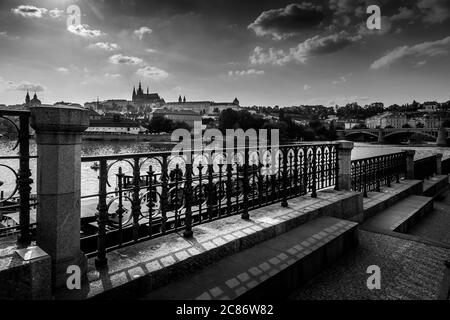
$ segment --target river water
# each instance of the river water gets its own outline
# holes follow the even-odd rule
[[[443,148],[432,145],[411,146],[401,145],[377,145],[365,143],[356,143],[352,153],[352,159],[356,159],[397,152],[407,149],[414,149],[416,152],[416,159],[422,158],[430,155],[434,153],[440,153],[444,154],[444,158],[450,158],[450,148]],[[118,154],[144,153],[161,150],[159,147],[149,142],[97,142],[87,141],[83,143],[82,152],[82,156],[92,156]],[[82,190],[82,195],[89,195],[98,193],[98,173],[91,169],[92,163],[83,163],[81,172],[82,178],[81,188]],[[3,183],[0,188],[5,198],[14,190],[15,184],[15,175],[11,170],[3,166],[0,166],[0,185],[2,181]],[[17,155],[17,150],[11,151],[15,143],[11,141],[4,140],[0,142],[0,156],[6,156]],[[18,160],[0,160],[0,164],[9,166],[13,169],[17,171],[18,165]],[[36,181],[36,160],[32,159],[30,163],[33,181]],[[30,146],[30,154],[36,155],[36,143],[32,140]],[[130,169],[124,168],[125,173],[131,173]],[[33,183],[32,188],[32,193],[35,193],[35,186]],[[117,168],[113,168],[112,172],[117,172]]]

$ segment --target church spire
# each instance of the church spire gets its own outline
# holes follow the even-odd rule
[[[25,97],[26,104],[29,104],[30,102],[30,96],[28,91],[27,90],[26,99]]]
[[[136,93],[135,86],[133,87],[132,100],[134,101],[136,97]]]

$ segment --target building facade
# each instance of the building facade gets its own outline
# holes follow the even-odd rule
[[[120,117],[119,115],[116,115],[108,117],[104,117],[98,118],[94,113],[90,117],[90,123],[89,128],[84,132],[91,133],[96,133],[119,134],[130,134],[135,135],[147,131],[140,124],[134,121]]]

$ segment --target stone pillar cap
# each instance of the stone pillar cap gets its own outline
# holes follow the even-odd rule
[[[412,149],[405,149],[402,151],[406,152],[407,155],[414,155],[416,151]]]
[[[337,141],[339,144],[339,148],[342,149],[353,149],[354,147],[354,143],[350,141],[344,140],[341,140]]]
[[[89,127],[89,111],[82,107],[62,105],[43,105],[30,108],[31,114],[31,127],[37,131],[52,132],[70,132],[74,133],[78,132],[82,132]]]

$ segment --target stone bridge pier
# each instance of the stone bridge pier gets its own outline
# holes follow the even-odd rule
[[[378,143],[380,143],[380,144],[385,142],[385,137],[384,139],[385,134],[383,129],[379,129],[378,132]]]
[[[439,128],[439,129],[437,138],[436,143],[438,146],[447,146],[447,132],[444,127],[443,127]]]

